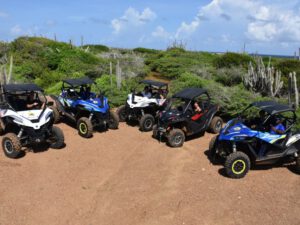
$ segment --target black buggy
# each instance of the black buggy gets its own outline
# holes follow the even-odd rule
[[[145,84],[145,89],[148,89],[147,96],[141,92],[136,93],[134,89],[131,94],[129,94],[125,105],[119,107],[117,111],[119,118],[121,122],[130,121],[139,121],[139,126],[141,131],[151,131],[155,123],[155,119],[156,113],[160,110],[162,110],[164,106],[166,101],[166,97],[168,93],[168,84],[163,82],[156,81],[150,80],[143,80],[139,83]]]
[[[213,133],[217,133],[221,130],[223,122],[221,118],[218,115],[217,117],[219,108],[217,105],[211,104],[211,100],[209,95],[205,89],[197,88],[186,88],[179,92],[173,95],[173,96],[165,110],[159,113],[158,124],[154,126],[153,131],[153,137],[161,139],[163,137],[167,137],[167,143],[172,147],[178,147],[182,146],[185,140],[186,136],[190,136],[196,134],[204,134],[207,130]],[[196,113],[194,107],[195,102],[199,105],[201,109],[201,113]]]
[[[51,104],[47,102],[47,100],[41,88],[34,84],[7,84],[1,86],[0,107],[0,133],[5,134],[2,139],[2,147],[6,156],[12,158],[18,158],[21,153],[22,147],[26,147],[30,145],[39,145],[44,143],[48,143],[49,147],[56,149],[64,147],[64,135],[60,128],[53,126],[54,119],[53,112],[48,106]]]

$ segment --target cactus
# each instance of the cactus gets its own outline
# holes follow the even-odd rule
[[[297,85],[297,81],[296,74],[294,71],[293,73],[289,73],[289,79],[288,84],[289,82],[288,91],[289,92],[288,95],[289,103],[290,105],[294,105],[295,109],[298,109],[299,107],[299,93]],[[294,94],[294,103],[292,103],[292,97]]]
[[[265,66],[261,57],[257,57],[255,58],[256,62],[256,69],[252,64],[252,62],[249,63],[248,72],[243,78],[243,82],[245,87],[249,90],[253,91],[254,92],[258,92],[265,96],[273,97],[278,96],[283,86],[283,81],[281,81],[281,71],[277,70],[275,70],[275,68],[270,65],[270,60],[267,67]]]
[[[12,78],[13,64],[13,57],[11,54],[10,58],[9,65],[9,70],[7,74],[7,68],[8,60],[6,55],[4,55],[0,60],[0,82],[1,84],[5,84],[10,83]]]

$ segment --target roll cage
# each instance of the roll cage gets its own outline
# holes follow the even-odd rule
[[[170,109],[174,99],[180,99],[184,101],[185,103],[182,107],[182,111],[184,115],[192,106],[192,103],[196,101],[196,99],[202,96],[206,99],[200,103],[200,106],[202,109],[208,107],[206,106],[210,105],[210,97],[206,89],[198,88],[186,88],[181,91],[174,94],[168,104],[167,109]]]
[[[43,97],[44,106],[38,118],[39,121],[41,117],[46,109],[46,108],[48,104],[47,98],[45,97],[44,90],[35,84],[29,83],[27,84],[7,84],[1,85],[1,98],[0,105],[5,109],[10,109],[16,112],[19,111],[16,106],[21,106],[20,102],[15,101],[16,98],[26,104],[27,100],[18,98],[21,96],[25,96],[28,97],[30,93],[34,92],[36,98],[40,100],[39,94],[41,94]],[[15,105],[13,105],[13,100],[14,102]]]
[[[163,90],[166,92],[164,93],[165,97],[166,97],[168,93],[168,83],[158,81],[150,80],[143,80],[138,83],[140,84],[145,84],[145,88],[147,85],[150,89],[152,93],[150,94],[154,95],[153,90],[157,91],[159,90]],[[133,93],[135,93],[135,90],[132,90]]]
[[[94,84],[99,92],[101,91],[99,89],[95,82],[91,79],[87,77],[83,77],[81,78],[67,79],[63,80],[61,91],[63,92],[67,91],[68,97],[73,98],[79,98],[81,97],[78,91],[73,91],[71,95],[70,89],[77,90],[78,90],[83,87],[87,87],[92,85]]]
[[[267,115],[263,121],[261,126],[266,126],[267,122],[268,122],[277,115],[281,117],[284,121],[285,124],[289,124],[286,127],[285,133],[291,130],[291,129],[294,125],[296,121],[297,117],[294,109],[287,105],[278,103],[274,101],[262,101],[258,102],[254,102],[252,103],[241,112],[239,116],[240,117],[242,118],[246,113],[245,112],[251,108],[254,107],[258,108],[259,110],[265,112]],[[288,117],[283,114],[288,112],[292,113],[293,117]]]

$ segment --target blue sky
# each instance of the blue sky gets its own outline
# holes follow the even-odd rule
[[[164,49],[176,40],[184,43],[188,49],[208,51],[242,51],[245,42],[246,51],[252,53],[256,52],[270,54],[293,55],[300,46],[300,0],[281,1],[277,0],[206,0],[201,1],[155,0],[148,1],[142,0],[121,1],[91,0],[87,1],[77,0],[70,1],[62,0],[43,1],[33,0],[12,0],[8,1],[0,0],[0,39],[4,41],[10,41],[19,36],[26,35],[35,35],[53,38],[55,33],[58,40],[65,41],[72,39],[74,43],[79,44],[82,35],[84,39],[84,43],[103,44],[114,47],[122,47],[126,48],[141,47]]]

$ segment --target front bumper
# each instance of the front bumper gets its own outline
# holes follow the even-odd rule
[[[48,125],[50,124],[46,124],[42,126],[41,127],[41,128],[37,130],[34,129],[30,127],[25,127],[24,130],[25,135],[26,133],[27,138],[27,142],[32,143],[37,143],[46,142],[50,135],[51,126]]]

